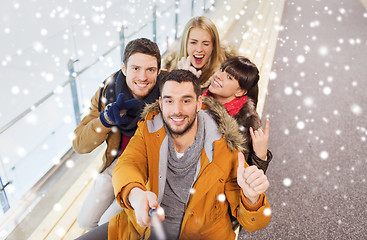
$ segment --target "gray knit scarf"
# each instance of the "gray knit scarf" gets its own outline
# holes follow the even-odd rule
[[[184,154],[181,158],[177,158],[175,149],[172,140],[172,138],[169,134],[168,141],[168,151],[169,149],[167,176],[163,199],[161,204],[165,211],[166,218],[163,223],[168,239],[177,239],[179,235],[182,221],[185,213],[185,207],[190,195],[190,190],[193,184],[197,166],[204,146],[205,127],[202,113],[200,110],[197,115],[198,121],[198,129],[194,143],[185,150]]]

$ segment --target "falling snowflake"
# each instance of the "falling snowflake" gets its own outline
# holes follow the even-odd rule
[[[300,64],[305,62],[305,57],[303,55],[299,55],[298,57],[297,55],[297,62],[300,63]]]
[[[292,182],[293,181],[289,178],[284,178],[283,180],[283,184],[286,188],[287,187],[291,186]]]
[[[327,55],[329,51],[327,47],[325,46],[321,46],[318,50],[319,55],[323,56],[323,57]]]
[[[41,29],[41,32],[40,32],[42,36],[46,36],[48,33],[47,29]]]
[[[193,188],[192,188],[189,190],[190,194],[194,194],[196,190]]]
[[[272,80],[276,79],[277,75],[276,72],[272,71],[272,73],[271,71],[269,76],[270,80]]]
[[[322,151],[319,156],[320,156],[321,159],[326,160],[327,159],[329,155],[327,151]]]
[[[311,28],[314,28],[320,26],[320,22],[317,20],[310,22],[310,24],[309,24]]]
[[[303,102],[305,106],[310,107],[314,104],[314,101],[312,97],[308,97],[304,98]]]
[[[13,86],[11,89],[12,94],[16,95],[19,94],[20,90],[18,86]]]
[[[362,109],[359,105],[355,104],[353,104],[350,108],[353,114],[357,115],[357,116],[361,115],[363,111],[362,110]]]
[[[118,152],[116,149],[112,149],[111,151],[111,155],[116,156]]]
[[[31,124],[32,125],[36,125],[38,121],[38,118],[36,114],[31,114],[33,113],[29,114],[28,114],[26,118],[27,123]]]
[[[53,158],[52,161],[52,163],[56,165],[60,163],[62,161],[58,158]]]
[[[331,91],[331,88],[326,86],[326,87],[323,88],[323,93],[326,95],[330,95]]]
[[[72,122],[72,117],[68,115],[65,115],[63,119],[64,123],[69,124]]]
[[[223,202],[227,199],[226,198],[225,194],[221,193],[222,194],[219,194],[217,198],[219,202]]]
[[[43,51],[44,49],[44,47],[42,43],[40,42],[35,42],[33,45],[33,49],[37,52],[39,53]]]
[[[58,226],[56,230],[56,234],[60,237],[63,237],[65,235],[66,231],[64,228]]]
[[[7,192],[10,193],[14,193],[16,189],[14,185],[12,184],[11,184],[7,186]]]
[[[305,128],[305,123],[303,121],[299,121],[299,123],[298,121],[296,125],[297,127],[297,128],[301,130]]]
[[[265,216],[270,216],[271,214],[271,209],[269,208],[265,208],[263,212]]]
[[[69,168],[73,168],[75,164],[73,160],[71,159],[70,159],[66,161],[66,166]]]
[[[53,210],[59,212],[57,211],[61,211],[62,207],[63,206],[59,203],[56,203],[55,205],[54,203]]]
[[[294,90],[290,87],[285,87],[284,92],[286,95],[291,95],[293,91]]]

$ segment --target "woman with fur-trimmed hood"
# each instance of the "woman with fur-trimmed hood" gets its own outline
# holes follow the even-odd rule
[[[269,136],[269,120],[266,120],[265,129],[261,129],[261,121],[256,111],[256,102],[249,98],[247,94],[258,82],[259,78],[259,72],[256,66],[251,61],[244,57],[232,57],[223,62],[220,69],[211,78],[211,83],[209,87],[203,95],[204,96],[215,98],[210,101],[217,101],[224,106],[232,117],[234,117],[239,125],[245,141],[244,146],[244,151],[245,157],[249,165],[255,165],[265,172],[272,158],[272,154],[267,148],[267,144]]]

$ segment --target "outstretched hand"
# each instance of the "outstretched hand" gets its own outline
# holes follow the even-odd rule
[[[267,155],[267,145],[269,137],[269,132],[270,124],[269,120],[266,120],[265,127],[264,131],[261,127],[259,129],[255,130],[251,127],[249,129],[252,141],[253,148],[255,153],[260,159],[265,160]]]
[[[134,209],[137,222],[140,226],[145,227],[149,227],[151,224],[151,218],[149,214],[150,209],[157,209],[157,216],[160,221],[163,221],[165,218],[165,216],[163,208],[159,206],[158,201],[157,195],[155,193],[148,191],[143,191],[142,189],[138,188],[133,188],[130,192],[129,196],[129,200],[131,205]]]
[[[239,152],[238,155],[238,162],[239,164],[237,170],[237,183],[241,188],[244,194],[248,201],[252,204],[256,204],[259,199],[260,195],[266,191],[270,185],[266,175],[265,175],[263,171],[258,169],[255,165],[250,166],[245,168],[245,159],[243,153]]]
[[[191,71],[197,78],[201,78],[200,77],[202,73],[202,72],[200,69],[199,71],[191,65],[191,60],[189,55],[185,60],[185,57],[182,57],[180,61],[178,61],[178,69],[182,69]]]

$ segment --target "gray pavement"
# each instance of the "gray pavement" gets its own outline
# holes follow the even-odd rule
[[[241,230],[239,239],[367,239],[367,188],[366,183],[367,157],[367,99],[366,95],[367,85],[367,13],[360,1],[286,1],[282,23],[284,29],[279,35],[272,72],[272,79],[269,83],[263,118],[269,117],[271,125],[269,147],[275,155],[267,173],[271,186],[267,193],[272,209],[272,221],[265,229],[252,233]]]

